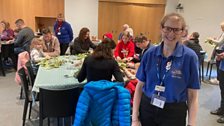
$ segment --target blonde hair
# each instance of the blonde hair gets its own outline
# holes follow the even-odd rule
[[[174,17],[176,17],[174,18],[182,23],[182,30],[185,30],[186,26],[186,23],[183,17],[184,16],[179,15],[181,14],[175,13],[171,13],[166,15],[162,18],[162,19],[160,24],[162,28],[163,28],[166,21]]]
[[[33,38],[31,43],[30,48],[31,49],[35,48],[35,46],[40,44],[40,46],[41,44],[43,49],[44,47],[44,43],[42,39],[37,38]]]

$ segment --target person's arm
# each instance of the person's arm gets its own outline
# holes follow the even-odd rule
[[[116,80],[116,81],[123,82],[124,82],[123,76],[121,72],[118,64],[116,60],[114,60],[114,63],[113,74]]]
[[[138,81],[138,85],[137,83],[134,95],[133,103],[132,118],[132,126],[140,126],[139,113],[140,103],[142,95],[142,88],[144,84],[144,82],[140,81],[139,79]]]
[[[120,50],[121,52],[120,46],[120,44],[121,46],[120,41],[116,46],[114,53],[115,58],[120,57],[119,54]]]
[[[23,36],[23,31],[20,31],[17,36],[14,42],[14,46],[17,47],[21,46],[23,42],[24,34]]]
[[[70,24],[68,24],[68,30],[70,42],[73,40],[73,31]]]
[[[75,52],[77,52],[77,53],[87,53],[88,51],[84,50],[81,48],[81,45],[80,45],[79,40],[75,40],[72,48],[73,48],[73,50],[75,50]],[[73,52],[74,52],[74,51]]]
[[[130,41],[129,44],[129,51],[127,57],[133,57],[135,53],[135,48],[134,43]]]
[[[196,89],[188,89],[188,98],[187,102],[188,106],[188,125],[192,126],[196,126],[196,116],[198,109],[198,90]]]
[[[219,46],[223,44],[224,42],[224,32],[219,39],[211,39],[213,43],[214,43]]]
[[[90,47],[93,49],[97,48],[96,47],[95,43],[94,45],[93,43],[90,39],[89,41]]]
[[[84,81],[87,76],[86,65],[87,60],[86,62],[87,58],[86,57],[80,71],[79,72],[77,76],[78,81],[80,82]]]

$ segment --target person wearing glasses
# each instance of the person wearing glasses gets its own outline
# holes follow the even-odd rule
[[[198,103],[198,91],[200,88],[199,76],[198,71],[198,58],[194,51],[185,46],[181,42],[181,38],[186,25],[184,18],[179,14],[175,13],[171,13],[164,16],[161,22],[160,30],[161,32],[163,42],[158,46],[153,47],[145,53],[141,61],[141,63],[136,75],[138,79],[138,83],[136,87],[134,98],[133,108],[132,115],[132,126],[175,126],[194,126],[196,125],[196,118]],[[188,119],[186,123],[187,112],[188,114]]]

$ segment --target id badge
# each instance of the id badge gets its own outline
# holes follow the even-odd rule
[[[57,35],[61,35],[61,32],[58,32]]]
[[[154,94],[151,99],[151,104],[162,109],[163,109],[165,104],[166,98],[158,95]]]
[[[162,92],[166,91],[165,90],[165,87],[164,86],[156,85],[155,87],[155,91]]]

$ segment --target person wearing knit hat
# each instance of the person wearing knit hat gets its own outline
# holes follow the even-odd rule
[[[103,39],[107,38],[112,39],[113,39],[113,37],[112,33],[108,33],[110,32],[106,33],[103,35]]]

